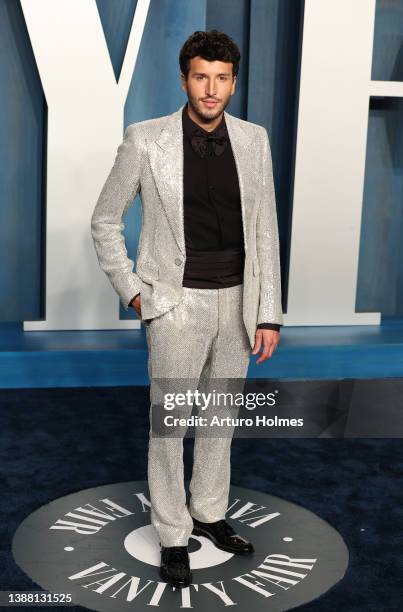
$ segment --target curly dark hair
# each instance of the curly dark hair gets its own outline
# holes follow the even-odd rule
[[[233,68],[233,75],[237,76],[239,68],[239,63],[241,55],[238,47],[234,41],[226,34],[214,29],[207,31],[195,31],[185,42],[180,50],[179,59],[179,63],[182,74],[187,78],[189,70],[189,61],[194,57],[199,56],[208,61],[215,61],[232,62]]]

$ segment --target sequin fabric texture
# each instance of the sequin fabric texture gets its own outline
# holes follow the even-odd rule
[[[164,379],[174,379],[174,393],[182,393],[188,388],[206,391],[214,389],[214,379],[219,379],[219,391],[228,390],[235,391],[230,379],[235,379],[235,388],[246,378],[250,357],[250,346],[242,316],[243,285],[237,285],[233,287],[214,289],[184,288],[183,299],[179,305],[151,321],[146,328],[149,355],[148,366],[150,381],[150,430],[148,460],[148,476],[151,504],[151,520],[158,533],[162,546],[186,545],[193,528],[192,517],[204,522],[212,522],[225,518],[230,484],[230,456],[232,436],[227,428],[225,437],[211,437],[207,430],[195,428],[195,435],[192,478],[189,487],[191,495],[188,510],[184,485],[183,438],[179,435],[159,437],[152,435],[151,423],[153,406],[161,402],[159,382]],[[192,407],[184,406],[180,410],[181,416],[186,417],[191,414]]]
[[[126,128],[123,142],[119,145],[114,163],[99,196],[91,220],[91,231],[100,267],[106,273],[126,310],[135,294],[141,293],[143,319],[149,320],[165,313],[179,304],[183,296],[182,282],[186,257],[183,210],[183,156],[182,107],[170,115],[131,124]],[[242,120],[224,111],[227,128],[236,164],[240,189],[245,256],[243,280],[243,318],[251,346],[254,346],[256,327],[259,323],[283,323],[282,312],[278,230],[270,145],[266,129],[256,124]],[[122,218],[138,193],[142,208],[142,225],[136,258],[129,257],[122,232],[124,225]]]

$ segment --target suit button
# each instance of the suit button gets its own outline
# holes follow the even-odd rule
[[[175,264],[179,266],[182,264],[182,260],[180,258],[176,258],[175,260]]]

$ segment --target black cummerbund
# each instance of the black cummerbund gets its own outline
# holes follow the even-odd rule
[[[199,251],[187,248],[186,251],[186,261],[182,286],[186,287],[195,288],[221,288],[234,286],[243,283],[243,274],[245,253],[243,246],[219,250]]]

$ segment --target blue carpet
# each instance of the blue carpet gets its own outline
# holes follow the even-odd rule
[[[297,609],[328,612],[334,610],[375,612],[401,610],[401,592],[399,586],[403,569],[401,554],[403,518],[402,502],[403,445],[400,439],[241,439],[235,439],[232,445],[232,483],[279,496],[313,511],[337,529],[345,540],[350,552],[350,566],[344,579],[320,598]],[[0,563],[2,569],[1,590],[36,590],[40,589],[15,565],[10,551],[13,533],[24,518],[35,509],[54,499],[84,488],[115,482],[147,479],[149,389],[145,387],[95,388],[2,390],[0,403],[2,511],[0,534],[2,544]],[[185,438],[185,478],[190,479],[193,441]],[[79,605],[68,609],[83,610]]]

